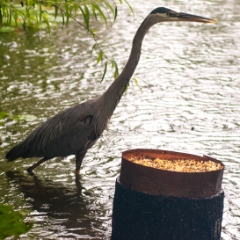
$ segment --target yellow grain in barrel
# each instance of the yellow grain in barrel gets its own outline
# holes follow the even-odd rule
[[[169,160],[157,158],[153,159],[141,157],[141,158],[137,157],[133,157],[129,159],[129,160],[137,164],[138,164],[159,169],[164,170],[180,172],[206,172],[219,170],[223,168],[223,166],[219,163],[210,160],[204,161],[198,161],[194,159],[187,159]]]

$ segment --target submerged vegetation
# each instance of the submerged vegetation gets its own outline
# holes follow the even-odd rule
[[[54,28],[60,25],[63,26],[67,26],[71,20],[76,22],[89,33],[94,40],[95,44],[93,46],[93,52],[97,53],[96,57],[97,63],[101,63],[104,68],[101,81],[103,80],[107,71],[107,66],[110,65],[114,71],[114,78],[118,77],[118,67],[114,59],[109,59],[105,53],[101,44],[101,39],[97,34],[97,29],[95,29],[93,25],[94,21],[100,22],[106,26],[110,22],[114,22],[118,15],[118,4],[126,3],[133,13],[133,10],[127,0],[119,0],[117,1],[111,0],[40,0],[0,0],[0,34],[6,32],[23,30],[26,31],[45,29],[49,32]]]

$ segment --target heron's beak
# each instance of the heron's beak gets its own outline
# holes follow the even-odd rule
[[[196,22],[211,23],[215,23],[214,24],[218,22],[216,20],[203,17],[195,15],[193,15],[185,13],[180,12],[180,13],[177,14],[177,19],[178,17],[179,21],[183,21]]]

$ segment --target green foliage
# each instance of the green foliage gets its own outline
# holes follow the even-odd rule
[[[9,116],[9,114],[5,112],[0,112],[0,120],[5,118]]]
[[[127,0],[104,0],[0,0],[0,33],[18,30],[22,28],[25,30],[37,29],[46,29],[50,32],[52,27],[58,26],[59,24],[68,25],[70,21],[75,21],[86,30],[90,33],[95,42],[93,48],[93,54],[97,53],[97,63],[101,63],[104,68],[101,82],[106,74],[108,64],[111,64],[114,73],[113,75],[115,79],[118,75],[118,67],[116,63],[113,59],[109,59],[104,52],[99,41],[100,38],[98,37],[95,29],[92,29],[92,21],[99,21],[106,25],[110,21],[114,22],[117,18],[118,14],[118,8],[117,3],[121,4],[126,3],[132,12],[133,14],[133,10]]]
[[[83,26],[89,31],[91,31],[90,26],[90,20],[93,19],[98,20],[102,20],[106,25],[108,22],[108,20],[112,18],[114,22],[117,17],[118,10],[116,2],[112,1],[108,2],[108,0],[63,0],[19,0],[15,1],[7,0],[0,0],[0,28],[6,26],[10,26],[14,27],[23,25],[24,29],[29,28],[33,28],[37,29],[44,26],[50,31],[52,25],[57,25],[60,21],[64,25],[68,24],[70,20],[78,17],[82,20],[78,22]],[[126,0],[125,1],[129,6],[132,11],[132,9]],[[122,4],[122,0],[118,2]]]
[[[17,236],[24,233],[28,232],[32,227],[33,224],[31,223],[25,223],[23,220],[23,219],[26,213],[18,211],[13,211],[12,206],[0,204],[0,239],[5,239],[6,237],[13,236]]]

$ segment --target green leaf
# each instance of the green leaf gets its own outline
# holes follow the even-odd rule
[[[19,24],[17,23],[19,15],[18,16],[18,11],[15,11],[14,13],[14,17],[15,25]]]
[[[116,20],[118,13],[118,9],[116,5],[114,15],[114,22]]]
[[[39,20],[41,23],[42,19],[42,13],[43,13],[42,9],[42,5],[40,3],[39,6]]]
[[[45,16],[43,16],[43,20],[44,19],[47,26],[48,31],[50,34],[51,28],[49,23],[49,19]]]
[[[79,8],[82,13],[84,21],[85,26],[88,31],[89,29],[89,15],[88,17],[84,10],[80,5]]]
[[[1,25],[3,21],[2,20],[2,8],[0,8],[0,25]]]
[[[96,43],[92,46],[92,50],[95,50],[97,46],[97,43]]]
[[[86,25],[87,29],[89,29],[90,17],[89,10],[87,6],[85,5],[84,4],[84,8],[86,19]]]
[[[94,5],[90,5],[92,6],[92,15],[94,16],[95,20],[97,20],[97,16]]]
[[[114,72],[114,79],[116,79],[117,78],[119,74],[118,75],[118,71],[117,68]]]
[[[62,24],[65,25],[65,16],[63,11],[61,11],[62,19]]]
[[[104,21],[106,25],[107,23],[107,19],[105,15],[101,9],[97,4],[93,3],[92,2],[92,6],[98,11],[100,18],[102,18]]]
[[[74,2],[73,5],[75,11],[77,11],[79,8],[79,4],[78,4]]]
[[[54,6],[54,11],[55,9],[54,14],[56,20],[57,17],[59,8],[55,5]]]
[[[115,68],[114,75],[114,79],[116,79],[117,78],[119,74],[118,67],[117,63],[113,60],[111,60],[112,66],[112,68]]]
[[[137,79],[136,78],[132,78],[132,79],[137,87],[139,88],[142,93],[142,89],[139,84]]]
[[[68,2],[65,2],[65,11],[66,15],[65,13],[66,19],[66,25],[68,25],[70,19],[73,15],[72,16],[72,12],[74,8],[75,7]]]
[[[9,114],[5,112],[0,112],[0,120],[5,118],[9,116]]]
[[[28,0],[26,1],[28,5],[29,6],[34,6],[36,2],[35,0]]]
[[[113,13],[111,14],[114,14],[114,10],[112,6],[106,1],[104,2],[108,9],[111,9],[109,10]]]
[[[19,235],[27,232],[32,228],[33,224],[34,223],[25,223],[23,220],[25,214],[21,211],[14,211],[12,207],[12,206],[0,204],[0,230],[1,228],[0,235],[0,239],[4,239],[11,236],[19,236]]]
[[[9,15],[7,24],[10,25],[11,24],[12,16],[12,11],[13,10],[9,9]]]
[[[98,55],[97,62],[97,63],[102,62],[103,58],[103,51],[101,49]]]
[[[101,81],[99,82],[101,83],[105,77],[107,71],[107,67],[108,63],[106,61],[105,63],[104,70]]]
[[[134,16],[134,12],[133,9],[130,4],[129,4],[127,0],[124,0],[125,4],[126,3],[133,14]]]
[[[65,14],[66,20],[65,24],[67,25],[69,21],[70,14],[69,13],[69,7],[68,2],[65,2],[64,4]]]

